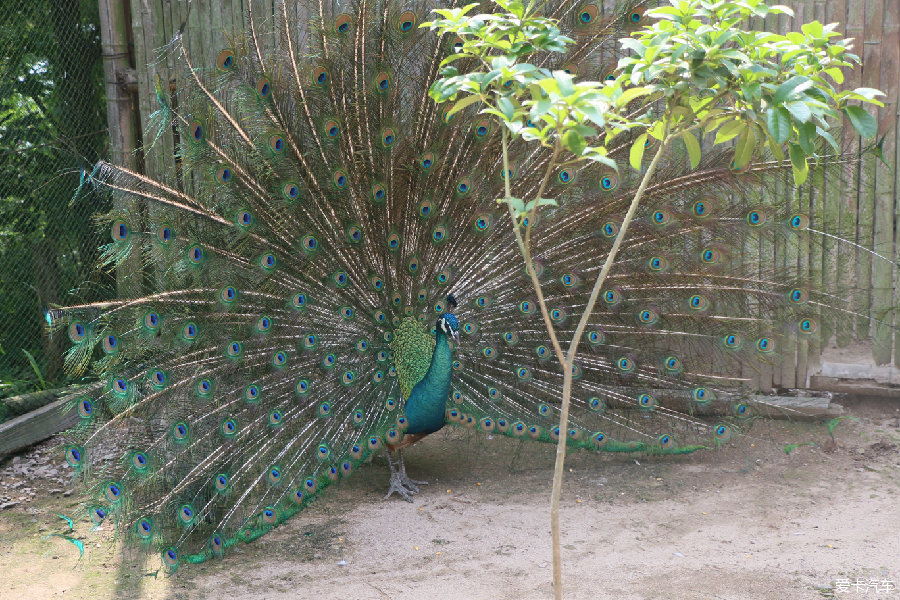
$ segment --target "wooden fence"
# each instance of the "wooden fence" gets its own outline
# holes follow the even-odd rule
[[[754,28],[785,33],[807,21],[838,22],[844,35],[855,38],[855,51],[863,60],[863,66],[850,72],[846,86],[879,88],[887,94],[884,108],[878,109],[879,138],[884,135],[883,152],[890,169],[873,158],[839,178],[813,181],[799,192],[787,188],[779,192],[792,197],[797,210],[808,213],[815,223],[836,223],[843,236],[860,245],[856,248],[826,241],[823,245],[809,244],[804,247],[758,249],[762,258],[801,266],[821,288],[852,299],[852,305],[859,313],[876,314],[886,324],[873,326],[864,318],[845,318],[825,324],[841,347],[857,340],[872,338],[873,358],[879,364],[900,363],[900,327],[894,329],[893,307],[900,302],[900,291],[895,291],[893,263],[872,258],[871,250],[894,261],[900,257],[894,233],[900,220],[900,205],[896,202],[900,169],[898,158],[898,80],[900,76],[900,0],[779,0],[795,9],[795,19],[779,16],[751,24]],[[163,135],[143,154],[133,154],[132,149],[153,139],[156,133],[141,130],[156,107],[156,81],[162,82],[164,93],[172,94],[178,87],[173,57],[161,51],[182,27],[185,44],[195,64],[212,64],[217,51],[229,44],[229,37],[244,29],[244,0],[100,0],[108,65],[107,88],[114,159],[132,165],[154,177],[173,172],[175,165],[174,141],[170,134]],[[751,374],[762,389],[803,387],[814,369],[821,349],[817,342],[800,342],[788,349],[782,365]],[[845,127],[843,143],[848,148],[859,148],[860,141]],[[615,0],[604,0],[605,8],[612,10]],[[265,0],[275,5],[282,0]]]

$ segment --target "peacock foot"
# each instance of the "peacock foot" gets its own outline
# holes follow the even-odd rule
[[[428,482],[424,481],[414,480],[410,478],[406,475],[405,470],[400,470],[399,476],[400,484],[407,489],[412,493],[419,493],[419,485],[428,485]]]
[[[393,472],[391,475],[389,490],[384,499],[390,498],[392,494],[396,493],[409,502],[414,502],[411,496],[418,492],[418,488],[414,486],[411,489],[405,486],[399,473]]]

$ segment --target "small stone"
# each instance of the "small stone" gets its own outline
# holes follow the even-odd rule
[[[16,506],[20,503],[17,501],[9,501],[2,504],[0,504],[0,510],[8,509]]]
[[[63,494],[64,497],[68,497],[72,495],[73,494],[73,490],[66,490]]]

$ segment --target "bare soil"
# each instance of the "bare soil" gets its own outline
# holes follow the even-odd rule
[[[225,559],[179,570],[173,577],[158,570],[158,560],[125,556],[110,531],[91,531],[87,524],[77,525],[75,534],[87,547],[83,558],[73,544],[49,534],[66,530],[57,513],[71,514],[78,494],[66,495],[65,470],[52,452],[53,440],[0,464],[0,518],[0,599],[266,599],[542,599],[550,597],[549,487],[554,459],[553,447],[447,429],[406,451],[410,476],[430,481],[411,504],[398,499],[382,500],[387,487],[387,464],[382,456],[280,528],[253,543],[233,549]],[[900,598],[900,406],[888,400],[846,405],[859,422],[842,420],[832,440],[825,425],[782,421],[756,422],[751,438],[726,449],[678,457],[656,457],[574,454],[569,457],[562,504],[565,598],[743,599]],[[784,444],[811,442],[785,454]]]

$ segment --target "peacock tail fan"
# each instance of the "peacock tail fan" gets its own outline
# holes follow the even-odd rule
[[[426,93],[456,41],[418,27],[438,4],[364,0],[325,4],[276,2],[274,14],[250,2],[246,30],[208,64],[197,64],[177,38],[170,49],[183,67],[174,101],[160,88],[159,127],[176,126],[180,172],[162,181],[106,163],[91,180],[126,205],[147,206],[146,214],[118,209],[102,218],[112,237],[100,265],[108,269],[137,256],[139,293],[106,302],[51,311],[52,322],[72,339],[67,368],[92,380],[69,399],[81,422],[69,434],[65,459],[88,484],[87,512],[95,522],[111,521],[134,543],[160,553],[168,568],[224,554],[234,544],[255,539],[297,512],[326,487],[352,474],[367,457],[404,434],[403,402],[428,368],[436,320],[447,311],[458,315],[461,340],[455,348],[447,423],[548,443],[565,434],[572,446],[593,451],[679,453],[715,447],[739,431],[754,409],[748,398],[753,371],[777,363],[792,339],[819,336],[828,320],[851,309],[834,296],[810,286],[799,262],[761,262],[761,248],[777,244],[807,248],[823,243],[824,226],[784,201],[793,192],[789,164],[760,157],[745,173],[732,170],[728,154],[711,152],[694,171],[677,151],[661,163],[590,321],[574,369],[572,417],[567,432],[556,429],[562,378],[504,208],[497,205],[503,187],[498,128],[471,109],[451,115]],[[589,292],[639,181],[628,166],[627,143],[612,152],[620,172],[591,166],[558,169],[546,194],[558,201],[531,223],[535,264],[560,340],[572,336]],[[550,1],[545,8],[577,42],[566,57],[538,57],[542,64],[601,79],[615,62],[614,41],[642,23],[645,2],[620,2],[608,13],[599,4]],[[544,149],[514,144],[512,182],[516,198],[535,194],[548,156]],[[716,406],[722,422],[699,419]]]

